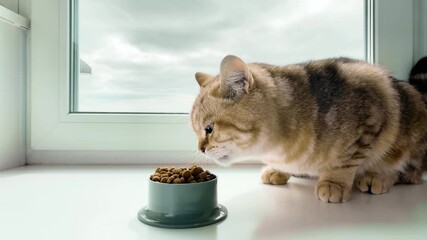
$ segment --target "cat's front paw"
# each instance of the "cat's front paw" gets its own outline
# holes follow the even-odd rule
[[[362,176],[356,181],[356,186],[363,192],[369,192],[373,194],[382,194],[388,192],[390,189],[394,184],[396,180],[395,178],[391,177],[384,177],[374,173],[369,173]]]
[[[266,167],[264,167],[261,173],[261,179],[264,184],[281,185],[286,184],[289,179],[291,176],[291,175],[286,173],[280,172],[268,166]]]
[[[316,188],[316,195],[320,200],[324,202],[337,203],[345,202],[349,200],[350,198],[350,193],[351,191],[345,187],[343,187],[338,184],[332,182],[322,181],[317,183]]]

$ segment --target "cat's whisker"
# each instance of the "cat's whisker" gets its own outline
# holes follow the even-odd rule
[[[190,164],[193,163],[195,157],[195,153],[198,151],[192,150],[188,151],[185,151],[177,153],[177,161],[176,165],[183,165],[185,166]]]
[[[203,155],[197,150],[193,150],[187,154],[189,154],[189,161],[190,165],[197,165],[201,162],[200,161],[203,157]]]

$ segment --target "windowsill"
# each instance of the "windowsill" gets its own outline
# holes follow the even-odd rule
[[[359,193],[355,190],[351,201],[344,204],[326,204],[317,200],[314,195],[315,180],[292,178],[286,186],[274,186],[264,185],[259,182],[259,173],[262,166],[238,166],[230,168],[222,168],[215,166],[206,167],[219,176],[218,191],[218,202],[228,208],[229,217],[221,223],[200,228],[176,230],[151,227],[139,222],[136,216],[137,211],[147,203],[146,189],[148,177],[155,167],[151,166],[40,166],[33,165],[0,172],[0,239],[92,239],[208,239],[277,239],[290,238],[307,239],[311,238],[322,239],[369,239],[389,238],[400,239],[422,239],[427,233],[427,184],[410,186],[394,186],[389,194],[377,196]]]

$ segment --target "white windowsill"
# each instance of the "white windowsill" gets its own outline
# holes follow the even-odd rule
[[[222,168],[215,166],[206,167],[219,176],[218,191],[218,201],[228,208],[229,214],[227,219],[221,223],[200,228],[176,230],[151,227],[139,222],[136,217],[137,211],[147,203],[147,179],[155,166],[111,166],[42,166],[33,165],[0,172],[0,239],[12,240],[17,239],[77,239],[81,240],[90,239],[186,239],[314,239],[423,239],[427,233],[427,184],[408,186],[394,186],[389,194],[377,196],[359,193],[355,190],[351,201],[344,204],[328,204],[318,201],[314,196],[314,180],[292,178],[286,186],[276,186],[264,185],[259,182],[259,172],[262,166],[238,166],[230,168]]]

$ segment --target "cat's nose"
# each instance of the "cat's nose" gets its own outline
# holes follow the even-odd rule
[[[205,153],[206,149],[206,141],[202,140],[199,140],[199,146],[198,146],[200,151],[203,153]]]
[[[204,141],[199,141],[198,147],[201,152],[204,153],[205,153],[206,147],[206,142]]]

